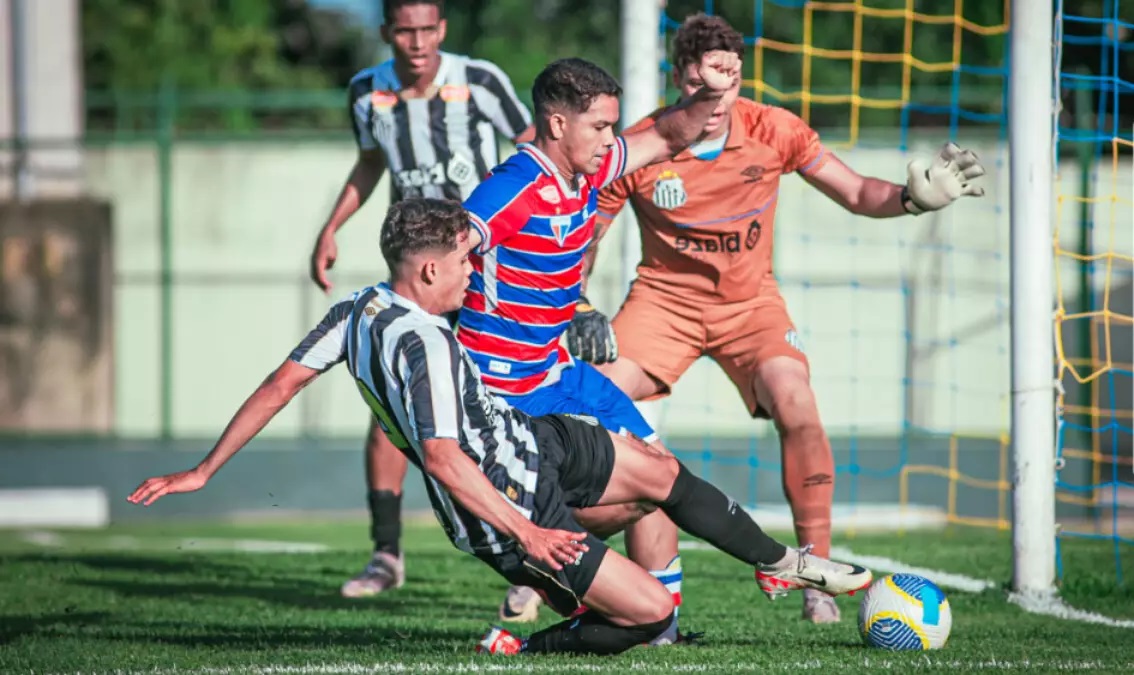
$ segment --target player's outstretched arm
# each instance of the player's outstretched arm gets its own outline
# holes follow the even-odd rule
[[[631,173],[639,168],[671,158],[690,145],[700,137],[712,114],[728,91],[739,85],[740,71],[740,62],[735,53],[724,51],[710,51],[703,56],[697,72],[704,85],[691,96],[672,106],[665,108],[652,126],[624,136],[627,156],[623,173]]]
[[[334,238],[336,233],[342,226],[368,199],[387,168],[386,155],[379,149],[365,149],[359,151],[358,158],[339,194],[328,219],[320,231],[311,258],[311,278],[323,291],[328,292],[333,286],[327,275],[337,258],[337,245]]]
[[[193,469],[147,479],[126,498],[130,502],[147,506],[167,494],[191,492],[202,488],[215,473],[234,455],[262,430],[265,425],[301,390],[319,375],[319,371],[301,365],[289,359],[267,377],[246,400],[233,417],[210,453]]]
[[[981,197],[985,192],[975,181],[986,173],[976,154],[948,142],[932,160],[921,158],[911,161],[908,167],[908,183],[903,185],[876,178],[862,176],[831,154],[819,171],[803,176],[807,181],[844,208],[857,215],[880,218],[911,214],[915,215],[944,208],[963,196]]]
[[[557,571],[589,548],[581,542],[584,535],[577,532],[542,529],[525,518],[508,502],[504,499],[471,459],[463,453],[455,439],[433,438],[422,442],[425,472],[440,483],[454,498],[472,514],[506,536],[516,540],[529,556],[546,564]]]

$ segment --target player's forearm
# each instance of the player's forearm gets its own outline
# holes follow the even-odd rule
[[[532,525],[513,506],[504,499],[471,459],[461,451],[455,440],[447,439],[437,439],[424,442],[424,471],[436,480],[463,506],[472,514],[509,538],[519,539],[523,528]]]
[[[336,201],[331,214],[321,231],[323,235],[334,235],[342,226],[371,196],[382,175],[381,170],[363,162],[357,162],[353,168]]]
[[[265,427],[270,420],[289,402],[301,388],[280,382],[273,372],[242,405],[233,417],[210,453],[196,467],[206,478],[210,478],[230,459]]]
[[[855,214],[873,218],[885,218],[909,215],[902,204],[902,194],[903,186],[875,178],[864,178],[858,190],[847,199],[843,205],[847,210]]]
[[[702,87],[691,96],[668,108],[660,115],[655,124],[656,131],[667,143],[671,156],[675,155],[689,146],[703,133],[704,128],[723,95],[724,91],[715,91]]]
[[[582,283],[582,292],[586,292],[588,282],[597,258],[600,242],[609,229],[613,221],[600,214],[596,221],[594,233],[590,244],[584,253],[581,285]]]

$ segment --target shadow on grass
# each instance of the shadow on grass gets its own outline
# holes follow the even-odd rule
[[[255,557],[242,557],[235,563],[228,563],[198,554],[186,554],[183,559],[171,559],[169,555],[132,553],[63,553],[0,557],[0,565],[13,562],[60,566],[65,571],[55,575],[60,583],[108,591],[125,598],[150,598],[158,600],[247,600],[300,609],[345,611],[414,616],[458,614],[466,618],[492,618],[508,584],[473,559],[454,570],[454,559],[461,560],[458,552],[417,553],[413,557],[413,567],[404,587],[371,598],[349,599],[339,595],[339,585],[350,573],[329,568],[310,558],[303,559],[308,567],[299,570],[257,563]],[[414,568],[426,571],[428,578],[422,578],[411,573]]]

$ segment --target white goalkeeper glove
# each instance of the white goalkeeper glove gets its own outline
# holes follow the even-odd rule
[[[921,158],[911,161],[908,166],[908,181],[901,195],[903,208],[909,213],[915,215],[944,208],[963,196],[981,197],[984,193],[984,189],[971,183],[986,173],[975,153],[970,150],[963,150],[952,142],[944,145],[938,155],[931,161]]]

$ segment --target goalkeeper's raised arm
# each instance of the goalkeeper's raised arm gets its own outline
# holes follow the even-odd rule
[[[862,176],[831,154],[822,167],[813,173],[803,175],[804,179],[851,213],[874,218],[885,218],[910,214],[916,215],[945,208],[962,197],[981,197],[985,191],[975,182],[986,173],[976,154],[951,143],[946,143],[933,159],[920,157],[910,162],[907,168],[907,183],[903,185],[876,178]]]

